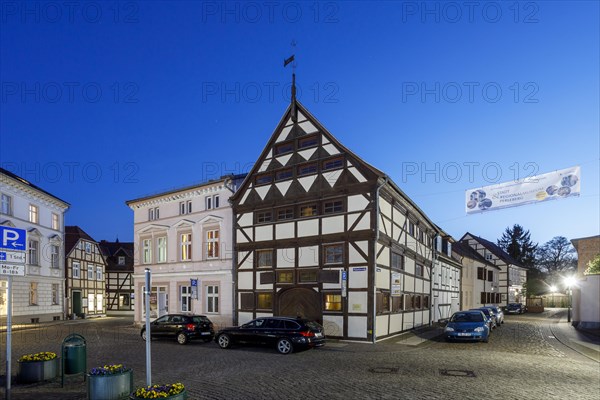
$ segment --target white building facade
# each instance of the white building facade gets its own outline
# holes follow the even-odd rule
[[[462,266],[459,259],[452,252],[453,240],[448,235],[440,236],[436,236],[435,245],[435,256],[433,264],[432,279],[432,299],[431,308],[432,322],[436,322],[443,318],[449,318],[453,313],[462,310],[461,299]]]
[[[0,225],[27,230],[27,245],[25,277],[13,276],[13,287],[12,306],[14,323],[33,323],[64,319],[65,294],[64,281],[64,213],[69,209],[69,204],[7,170],[0,169]],[[5,276],[0,276],[0,313],[5,319],[7,299],[6,294],[7,281]]]
[[[134,317],[136,323],[141,323],[145,317],[144,296],[145,268],[150,269],[152,276],[152,288],[150,298],[150,315],[153,319],[168,313],[186,312],[207,315],[216,326],[232,324],[232,284],[232,211],[228,201],[235,189],[235,180],[230,177],[159,194],[128,201],[127,205],[134,211],[134,269],[133,280],[135,304]]]
[[[498,246],[487,240],[467,232],[461,240],[473,249],[487,261],[499,268],[497,282],[499,296],[491,295],[495,293],[492,289],[483,291],[491,296],[486,295],[485,301],[491,304],[505,306],[509,303],[521,302],[525,304],[526,295],[524,289],[527,279],[527,269],[520,264]],[[483,302],[483,294],[479,302]],[[486,274],[486,280],[489,280]]]

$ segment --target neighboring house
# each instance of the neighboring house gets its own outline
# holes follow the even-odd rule
[[[99,244],[106,261],[106,311],[107,315],[126,315],[133,316],[134,312],[134,296],[133,283],[134,261],[134,246],[133,242],[109,242],[102,239]]]
[[[440,321],[439,319],[451,317],[453,313],[462,310],[460,297],[462,277],[461,279],[462,267],[460,260],[453,254],[452,250],[455,240],[440,230],[440,235],[435,238],[435,249],[434,266],[432,276],[432,322]]]
[[[27,230],[27,244],[25,276],[13,276],[12,295],[13,323],[32,323],[64,319],[64,274],[63,270],[64,216],[70,205],[66,202],[7,170],[0,168],[0,225]],[[6,317],[6,276],[0,276],[0,311],[3,321]]]
[[[497,306],[501,305],[501,294],[499,288],[499,276],[502,269],[492,263],[465,242],[456,242],[452,244],[452,251],[455,257],[461,260],[462,268],[462,309],[469,309],[489,305],[493,305]]]
[[[227,176],[220,179],[125,202],[134,212],[134,295],[136,302],[134,317],[136,323],[141,323],[145,317],[144,296],[145,268],[150,269],[152,282],[150,301],[150,316],[155,319],[167,313],[188,312],[207,315],[215,324],[231,325],[232,321],[232,232],[232,211],[228,201],[241,177]],[[192,279],[198,285],[192,287]]]
[[[577,328],[590,329],[600,329],[600,274],[590,275],[583,275],[583,271],[588,267],[588,263],[596,256],[600,253],[600,235],[595,236],[575,239],[571,240],[578,254],[578,271],[577,275],[578,279],[576,286],[573,290],[573,317],[572,322]]]
[[[98,243],[78,226],[67,226],[65,230],[65,273],[66,279],[67,313],[71,318],[76,316],[84,318],[101,316],[105,316],[106,312],[105,302],[106,296],[105,278],[106,262]]]
[[[520,302],[525,303],[526,295],[524,288],[527,281],[527,268],[523,266],[498,246],[487,240],[467,232],[460,240],[467,244],[476,251],[488,261],[500,268],[498,284],[499,288],[500,298],[495,298],[496,302],[490,302],[501,306],[505,306],[509,303]],[[486,301],[488,300],[486,293]]]
[[[368,164],[344,146],[297,101],[294,98],[245,181],[231,199],[234,211],[235,267],[236,298],[235,309],[235,322],[240,325],[256,317],[276,315],[303,316],[322,322],[329,337],[373,342],[430,323],[433,242],[438,230],[424,213],[387,175]]]

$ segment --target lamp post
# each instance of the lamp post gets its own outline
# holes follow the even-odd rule
[[[575,282],[575,278],[573,276],[569,276],[564,279],[564,282],[567,288],[568,302],[568,307],[567,322],[571,323],[571,318],[572,298],[572,286],[573,286]]]

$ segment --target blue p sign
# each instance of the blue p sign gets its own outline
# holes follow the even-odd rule
[[[4,249],[15,250],[19,250],[23,251],[26,250],[26,232],[24,229],[12,228],[13,227],[0,226],[0,248]]]

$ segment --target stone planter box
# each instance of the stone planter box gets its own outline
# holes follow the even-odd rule
[[[48,361],[33,361],[23,362],[19,361],[18,381],[22,383],[31,383],[44,381],[53,379],[57,377],[59,369],[59,357]]]
[[[87,391],[89,400],[115,400],[128,399],[128,397],[133,390],[133,373],[131,369],[122,373],[107,375],[93,375],[87,374]]]
[[[161,398],[161,399],[174,400],[187,400],[187,392],[184,388],[184,391],[176,395],[170,396],[165,398]],[[137,397],[132,394],[130,397],[130,400],[139,400],[142,398]]]

